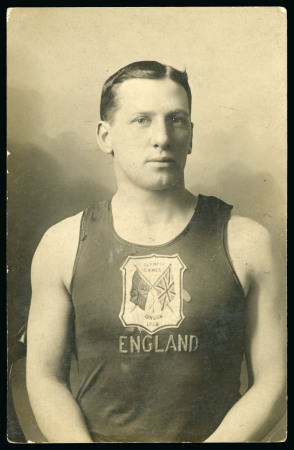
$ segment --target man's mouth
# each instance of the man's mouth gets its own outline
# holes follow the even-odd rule
[[[156,157],[158,158],[154,158],[148,161],[148,162],[163,163],[173,163],[175,162],[173,158],[167,157]]]

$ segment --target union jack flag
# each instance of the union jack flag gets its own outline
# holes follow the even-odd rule
[[[161,306],[161,310],[164,310],[165,307],[170,305],[169,304],[173,300],[176,295],[174,284],[174,281],[170,266],[167,267],[167,268],[159,278],[155,284],[155,289]]]

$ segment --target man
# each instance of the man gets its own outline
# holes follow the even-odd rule
[[[64,220],[47,231],[36,252],[32,266],[32,298],[28,330],[27,386],[32,407],[41,430],[49,442],[240,442],[261,440],[281,417],[285,395],[285,368],[283,322],[278,278],[268,233],[262,226],[247,218],[231,215],[231,206],[214,197],[194,196],[184,188],[184,172],[187,156],[192,152],[191,94],[186,74],[152,60],[129,64],[107,80],[102,91],[98,140],[101,150],[112,155],[118,188],[112,199],[88,208],[82,213]],[[79,389],[74,397],[68,381],[72,351],[76,352],[79,369]],[[239,393],[241,363],[245,351],[249,376],[249,389],[240,399]]]

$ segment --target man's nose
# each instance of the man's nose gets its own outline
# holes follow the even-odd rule
[[[160,120],[153,124],[152,129],[152,142],[153,146],[158,147],[163,147],[161,148],[169,147],[170,136],[169,129],[167,124],[164,120]]]

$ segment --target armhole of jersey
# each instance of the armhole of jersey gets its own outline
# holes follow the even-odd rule
[[[81,218],[80,225],[79,237],[78,246],[77,250],[73,267],[72,276],[70,286],[70,295],[72,295],[74,279],[75,279],[76,270],[80,254],[81,254],[82,246],[83,241],[85,236],[85,219],[87,210],[88,209],[84,210]]]
[[[226,216],[223,221],[221,232],[221,236],[222,246],[225,256],[226,260],[228,263],[234,278],[241,291],[244,298],[246,297],[244,291],[243,287],[237,274],[234,267],[229,253],[228,246],[228,223],[231,216],[231,214],[232,206],[229,210],[228,208]]]

